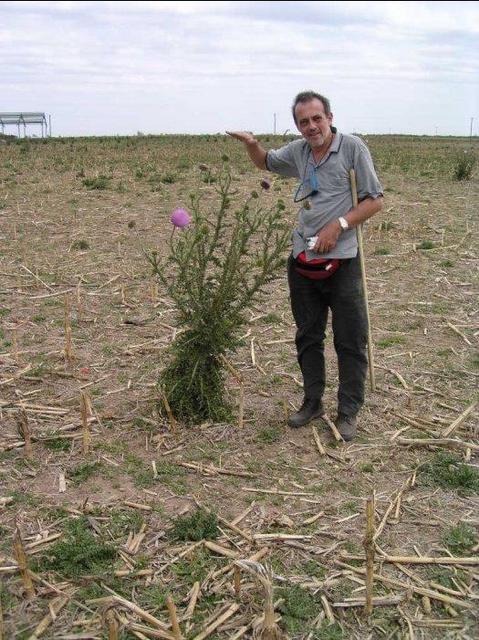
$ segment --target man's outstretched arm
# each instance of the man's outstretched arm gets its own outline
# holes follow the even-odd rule
[[[244,144],[251,160],[257,168],[263,170],[267,169],[266,164],[266,157],[267,153],[255,138],[252,133],[243,131],[241,132],[237,132],[227,131],[226,133]]]

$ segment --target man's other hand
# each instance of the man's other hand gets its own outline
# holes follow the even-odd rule
[[[336,245],[341,232],[341,227],[337,219],[325,225],[317,235],[317,240],[313,250],[319,254],[327,253],[333,249]]]

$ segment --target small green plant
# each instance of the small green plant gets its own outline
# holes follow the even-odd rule
[[[205,539],[215,540],[219,534],[217,523],[217,518],[216,514],[199,509],[190,516],[187,515],[178,517],[175,521],[170,534],[173,539],[181,541],[199,541]]]
[[[374,255],[390,255],[391,253],[391,249],[388,247],[379,247],[374,251]]]
[[[282,614],[283,621],[288,632],[294,635],[304,632],[307,628],[308,621],[312,622],[317,615],[318,611],[318,601],[307,591],[296,585],[277,589],[284,600],[279,606],[279,609]]]
[[[161,182],[165,184],[173,184],[177,181],[177,177],[175,174],[171,173],[166,173],[161,176],[160,181]]]
[[[64,532],[64,538],[50,547],[48,551],[48,556],[43,558],[36,562],[36,570],[42,571],[51,570],[59,572],[62,576],[74,579],[89,574],[99,575],[111,572],[112,563],[116,558],[116,549],[111,545],[104,542],[101,538],[94,535],[85,516],[67,521]]]
[[[88,190],[104,190],[108,189],[110,182],[111,178],[101,175],[95,178],[83,178],[82,183]]]
[[[397,225],[391,221],[389,221],[385,220],[380,223],[378,227],[380,231],[389,231],[397,227]]]
[[[267,444],[271,444],[278,441],[281,437],[281,433],[277,429],[273,427],[265,427],[258,432],[255,437],[255,442]]]
[[[82,463],[73,468],[69,474],[69,476],[73,483],[77,485],[83,483],[98,472],[102,467],[102,463],[95,462],[91,463],[85,462],[87,463]]]
[[[470,179],[477,160],[476,156],[472,153],[466,151],[462,154],[456,156],[454,167],[453,170],[453,175],[455,180],[459,181],[468,180]]]
[[[70,450],[72,441],[66,438],[61,438],[52,438],[44,441],[43,443],[45,447],[53,451],[66,451]]]
[[[477,542],[476,534],[473,528],[463,522],[459,522],[457,525],[449,529],[443,536],[443,542],[454,555],[460,555],[471,550]]]
[[[391,346],[404,344],[406,343],[406,339],[405,337],[400,335],[395,335],[397,336],[392,336],[388,338],[385,338],[381,340],[377,341],[377,347],[380,348],[386,348]]]
[[[319,629],[314,630],[311,637],[311,640],[343,640],[345,637],[342,628],[339,623],[335,623],[331,624],[327,622],[323,622]]]
[[[90,247],[89,243],[85,240],[81,239],[82,240],[77,240],[72,243],[71,247],[75,250],[86,250],[90,248]]]
[[[446,489],[454,489],[463,494],[468,494],[479,493],[479,472],[474,468],[464,464],[456,455],[446,452],[438,452],[432,460],[424,464],[420,469],[420,474],[425,485],[436,485]]]
[[[423,240],[417,247],[418,249],[429,250],[434,248],[434,242],[433,242],[429,240]]]
[[[169,258],[161,260],[155,251],[148,258],[164,289],[175,305],[177,313],[177,325],[183,329],[170,348],[170,362],[160,374],[159,383],[162,395],[166,397],[175,417],[189,423],[207,420],[222,421],[230,418],[231,412],[226,399],[224,380],[225,357],[240,345],[240,332],[247,320],[246,313],[264,291],[264,286],[277,276],[286,259],[285,253],[290,233],[284,221],[283,204],[279,203],[271,210],[264,210],[258,200],[249,199],[233,206],[232,198],[237,194],[233,189],[230,169],[225,166],[219,174],[213,188],[220,200],[217,213],[209,216],[200,210],[200,196],[194,193],[191,199],[192,222],[189,227],[177,232],[177,239],[171,238]],[[160,403],[159,410],[164,413],[164,403]]]

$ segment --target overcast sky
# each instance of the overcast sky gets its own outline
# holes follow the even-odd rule
[[[148,133],[216,133],[230,128],[272,133],[275,113],[278,133],[294,127],[289,107],[295,94],[309,88],[330,97],[336,126],[346,132],[468,135],[472,117],[475,135],[479,134],[479,2],[274,2],[0,2],[0,111],[42,111],[52,115],[53,135],[96,135]]]

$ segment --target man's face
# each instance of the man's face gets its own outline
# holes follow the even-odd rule
[[[297,128],[303,136],[309,143],[312,148],[318,148],[328,142],[332,134],[330,128],[333,117],[332,113],[328,115],[325,114],[324,107],[321,101],[316,98],[304,103],[298,103],[295,109]]]

